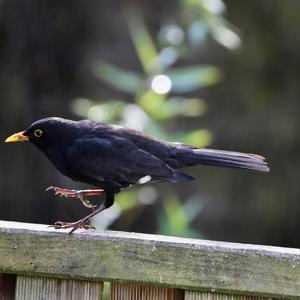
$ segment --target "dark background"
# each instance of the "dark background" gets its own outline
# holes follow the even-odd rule
[[[300,224],[299,145],[298,133],[299,121],[300,75],[299,2],[288,0],[247,1],[243,2],[226,0],[226,10],[222,17],[233,24],[242,41],[240,48],[227,49],[208,36],[206,43],[177,65],[212,64],[222,69],[222,80],[214,85],[191,92],[189,96],[203,98],[209,110],[201,117],[189,119],[173,119],[163,125],[174,130],[185,128],[207,128],[214,137],[210,147],[215,148],[257,153],[266,156],[271,168],[271,173],[263,174],[234,170],[203,167],[188,170],[200,180],[192,184],[160,185],[156,187],[156,201],[149,205],[136,204],[114,220],[109,228],[141,232],[161,232],[164,203],[170,194],[175,195],[182,204],[192,195],[201,206],[197,215],[187,225],[202,237],[210,239],[296,247],[300,247]],[[0,4],[0,85],[1,105],[0,116],[2,140],[14,132],[22,130],[39,118],[51,116],[79,119],[72,109],[73,99],[84,98],[103,103],[122,98],[127,103],[132,102],[132,96],[122,93],[96,77],[91,68],[100,60],[110,62],[121,67],[137,71],[142,69],[135,53],[127,27],[125,15],[129,9],[138,8],[151,35],[155,38],[162,24],[180,18],[182,8],[179,1],[78,1],[57,2],[53,1],[26,1],[2,0]],[[27,144],[1,144],[0,146],[1,160],[0,169],[1,219],[37,223],[52,223],[58,219],[75,220],[88,212],[76,201],[56,198],[43,190],[49,185],[80,187],[59,174],[37,149]]]

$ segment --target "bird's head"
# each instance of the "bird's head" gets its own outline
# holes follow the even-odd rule
[[[8,137],[4,142],[19,142],[23,141],[30,142],[34,144],[42,150],[59,144],[65,143],[76,134],[78,133],[77,128],[77,122],[60,118],[54,117],[50,117],[36,121],[27,129],[23,131],[14,134]]]

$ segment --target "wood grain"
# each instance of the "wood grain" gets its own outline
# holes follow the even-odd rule
[[[184,290],[179,289],[167,288],[163,288],[155,286],[140,285],[136,285],[119,283],[112,283],[111,292],[111,300],[184,300]]]
[[[94,282],[74,280],[69,280],[52,278],[31,276],[21,276],[21,275],[17,277],[16,291],[15,300],[37,300],[41,299],[62,300],[75,300],[79,299],[84,300],[100,300],[102,291],[102,282]]]
[[[275,298],[266,297],[254,296],[233,295],[223,294],[211,292],[204,292],[190,291],[186,291],[184,300],[275,300]]]
[[[106,231],[80,231],[70,236],[64,231],[59,231],[44,225],[38,225],[8,222],[0,222],[0,272],[74,279],[120,281],[129,283],[179,288],[194,290],[215,291],[221,293],[264,296],[300,299],[300,250],[296,249],[229,243],[151,235]]]

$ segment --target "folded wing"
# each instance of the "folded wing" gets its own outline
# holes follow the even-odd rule
[[[162,160],[154,155],[146,151],[139,148],[128,139],[116,136],[110,136],[109,138],[89,137],[78,138],[68,149],[68,159],[78,175],[78,180],[84,179],[92,184],[102,185],[104,189],[122,187],[137,183],[145,183],[151,181],[183,181],[194,180],[191,176],[180,173],[169,166]]]

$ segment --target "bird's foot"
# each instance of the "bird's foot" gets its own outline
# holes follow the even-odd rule
[[[55,195],[57,195],[61,197],[72,198],[78,198],[80,195],[77,190],[66,189],[53,186],[51,186],[46,189],[46,191],[48,191],[53,190]]]
[[[79,229],[79,228],[88,230],[89,229],[96,229],[95,227],[90,225],[85,222],[84,222],[81,220],[80,220],[76,222],[69,222],[71,223],[60,221],[55,222],[53,225],[49,225],[49,227],[53,227],[56,229],[65,229],[72,228],[69,234],[73,233],[75,230]]]
[[[85,207],[93,209],[97,207],[92,204],[92,203],[85,198],[85,197],[92,196],[96,196],[103,195],[105,192],[101,189],[80,190],[72,190],[51,186],[46,189],[46,191],[48,191],[53,190],[55,194],[61,197],[72,198],[78,198],[82,203]]]
[[[80,200],[85,207],[90,208],[94,210],[97,206],[92,204],[92,203],[83,197],[79,197]]]

